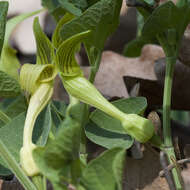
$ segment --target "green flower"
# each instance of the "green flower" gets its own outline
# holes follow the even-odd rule
[[[39,114],[48,103],[52,96],[53,92],[53,83],[54,79],[57,74],[57,70],[53,63],[54,51],[51,43],[41,29],[37,17],[34,21],[34,30],[37,46],[37,62],[35,65],[29,64],[24,64],[21,69],[20,74],[20,84],[23,90],[24,90],[31,95],[27,112],[24,128],[23,142],[23,146],[20,151],[20,159],[21,165],[24,170],[28,176],[32,176],[36,175],[40,172],[33,159],[32,152],[36,146],[32,141],[32,134],[35,122]]]
[[[85,103],[95,107],[101,110],[111,116],[119,120],[126,131],[129,134],[136,139],[141,142],[145,142],[149,140],[153,136],[154,132],[154,127],[152,123],[147,119],[142,117],[135,114],[126,114],[121,111],[105,99],[101,94],[83,75],[83,73],[75,59],[75,53],[78,49],[81,42],[87,39],[91,31],[85,31],[75,35],[64,41],[58,46],[57,51],[55,57],[55,63],[60,73],[64,87],[70,95]]]
[[[121,123],[127,134],[128,133],[129,134],[137,140],[142,143],[146,142],[153,136],[154,132],[154,127],[151,121],[136,114],[126,114],[121,111],[105,99],[95,87],[86,79],[82,76],[70,77],[65,76],[61,74],[63,84],[68,93],[74,97],[85,103],[95,107],[101,110],[111,116],[119,120]]]

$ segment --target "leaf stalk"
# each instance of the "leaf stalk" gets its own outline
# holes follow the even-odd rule
[[[170,164],[172,163],[171,157],[172,159],[172,156],[175,160],[176,158],[174,151],[173,142],[172,144],[171,127],[170,115],[171,109],[171,100],[172,84],[174,72],[174,68],[176,63],[176,56],[173,57],[166,57],[166,70],[165,79],[164,90],[163,109],[163,128],[164,144],[165,148],[164,149],[166,153]],[[172,171],[172,173],[175,185],[177,190],[181,190],[183,189],[182,184],[180,180],[179,175],[175,167]]]

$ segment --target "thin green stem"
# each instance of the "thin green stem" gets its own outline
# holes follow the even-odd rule
[[[172,82],[174,70],[174,68],[176,61],[176,57],[168,57],[170,58],[166,58],[166,71],[165,78],[164,91],[163,108],[163,127],[164,125],[163,131],[164,139],[164,143],[166,147],[171,147],[172,145],[171,131],[170,120],[170,116],[171,102],[171,98]]]
[[[30,180],[25,174],[21,168],[20,168],[18,164],[14,158],[8,150],[2,141],[0,139],[0,154],[3,159],[7,164],[12,171],[16,176],[17,178],[26,190],[36,190],[35,186],[34,185]]]
[[[89,80],[91,83],[94,83],[95,77],[100,65],[101,59],[102,51],[99,51],[99,52],[96,59],[95,63],[94,63],[92,67],[91,65],[91,70]]]
[[[88,121],[89,113],[89,106],[86,104],[84,104],[82,112],[82,121],[81,125],[82,127],[81,132],[81,136],[80,149],[80,153],[85,154],[86,154],[87,150],[86,152],[86,136],[85,132],[84,127]]]
[[[167,57],[166,60],[166,70],[165,79],[164,90],[163,109],[163,131],[164,141],[165,151],[168,157],[169,163],[172,163],[171,157],[173,157],[175,160],[176,158],[174,151],[172,140],[171,131],[170,115],[171,107],[171,100],[172,82],[174,72],[174,68],[176,61],[176,57]],[[183,188],[176,169],[174,168],[172,171],[174,182],[177,190],[182,190]]]
[[[85,154],[86,152],[86,137],[84,129],[84,127],[86,124],[88,120],[89,116],[89,105],[85,104],[83,110],[82,126],[83,126],[81,134],[81,139],[80,152]],[[102,51],[98,51],[100,52],[98,53],[96,59],[94,63],[92,63],[90,64],[94,66],[91,66],[91,70],[89,78],[89,80],[91,83],[95,83],[94,82],[96,75],[97,72],[99,68],[101,59]]]
[[[43,176],[43,187],[44,189],[42,190],[47,190],[47,180],[45,176]]]
[[[44,188],[44,177],[40,175],[35,175],[37,176],[33,176],[32,179],[32,180],[35,185],[37,189],[38,190],[46,190],[45,187],[46,189],[46,185]]]

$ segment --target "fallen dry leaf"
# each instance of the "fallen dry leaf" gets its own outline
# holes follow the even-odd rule
[[[142,51],[141,57],[137,58],[128,58],[111,51],[106,51],[103,53],[101,62],[99,70],[96,76],[95,83],[94,82],[95,85],[104,95],[112,97],[114,96],[123,97],[129,97],[128,93],[126,89],[125,84],[123,80],[123,76],[129,76],[141,78],[146,79],[156,80],[156,76],[154,72],[154,61],[159,58],[164,57],[164,54],[161,47],[160,46],[152,45],[145,45]],[[86,77],[88,77],[90,71],[90,67],[82,67],[84,71]]]

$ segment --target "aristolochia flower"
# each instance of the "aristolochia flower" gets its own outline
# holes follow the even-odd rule
[[[27,112],[24,129],[23,142],[23,146],[20,151],[20,160],[22,168],[23,168],[28,176],[32,176],[36,175],[40,172],[38,168],[33,159],[32,152],[37,146],[32,142],[32,135],[35,122],[39,114],[47,104],[51,97],[53,92],[53,82],[58,71],[57,69],[57,65],[54,64],[55,52],[60,40],[60,36],[58,35],[60,27],[74,17],[70,14],[66,14],[63,19],[60,20],[55,31],[55,35],[53,37],[54,47],[47,37],[43,32],[41,28],[37,18],[34,21],[33,29],[34,31],[37,47],[37,63],[34,65],[28,64],[24,64],[21,69],[20,76],[20,84],[23,90],[24,90],[31,95]]]
[[[47,104],[51,97],[52,97],[53,91],[53,87],[54,69],[53,65],[48,64],[46,65],[37,65],[25,64],[21,69],[20,77],[20,81],[22,88],[31,94],[31,98],[30,99],[28,108],[24,127],[23,142],[23,147],[21,148],[20,155],[20,159],[21,165],[29,177],[37,174],[39,171],[34,161],[32,156],[32,152],[35,147],[35,146],[32,142],[32,134],[35,122],[39,114]]]
[[[57,73],[57,72],[53,63],[53,48],[51,44],[41,29],[37,19],[35,19],[34,24],[34,31],[36,39],[37,45],[37,64],[34,65],[30,64],[24,64],[21,69],[20,76],[20,84],[23,89],[31,95],[28,108],[24,127],[23,142],[23,146],[20,151],[20,159],[21,165],[24,170],[28,176],[33,176],[38,174],[39,170],[35,163],[33,159],[32,152],[36,146],[32,141],[32,134],[35,122],[39,114],[47,104],[52,96],[53,92],[53,81]]]
[[[149,140],[153,136],[154,132],[154,127],[151,121],[136,114],[126,114],[121,111],[105,99],[101,94],[83,75],[82,71],[77,63],[75,59],[75,53],[81,41],[85,40],[85,38],[89,36],[90,31],[86,31],[75,35],[64,41],[62,43],[58,48],[55,58],[55,62],[56,66],[61,74],[60,75],[62,79],[63,84],[68,93],[72,96],[85,103],[93,106],[99,109],[113,117],[121,121],[123,127],[126,131],[129,134],[136,139],[141,142],[145,142]]]

